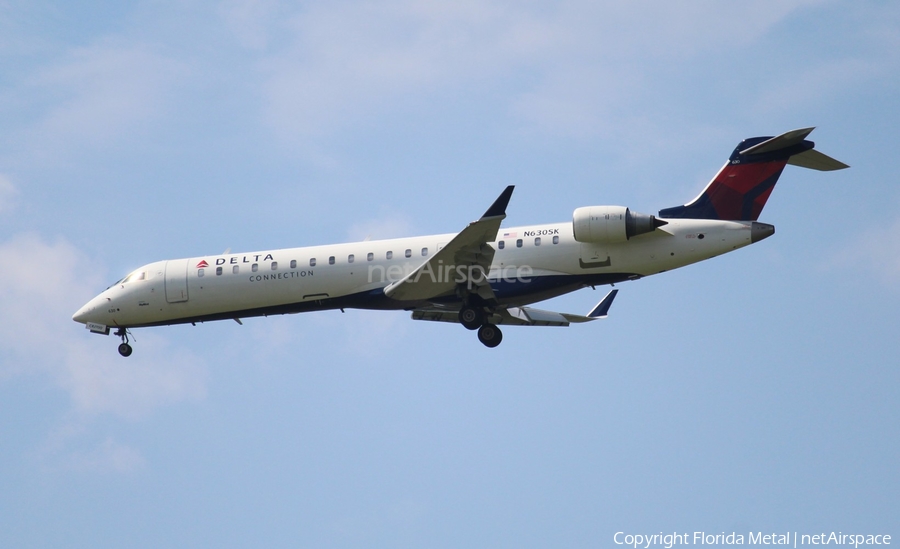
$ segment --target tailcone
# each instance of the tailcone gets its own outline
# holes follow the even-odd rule
[[[753,221],[751,227],[751,244],[765,239],[773,235],[775,231],[775,226],[768,224]]]

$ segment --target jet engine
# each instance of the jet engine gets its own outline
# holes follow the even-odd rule
[[[651,232],[657,228],[668,223],[654,216],[630,211],[628,208],[619,206],[593,206],[577,208],[573,214],[573,225],[574,237],[578,242],[587,243],[622,243],[635,236]]]

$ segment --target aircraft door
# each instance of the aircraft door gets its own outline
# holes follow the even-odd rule
[[[188,259],[181,259],[179,260],[170,260],[166,262],[165,277],[165,285],[166,299],[168,303],[184,302],[188,300],[187,277]]]

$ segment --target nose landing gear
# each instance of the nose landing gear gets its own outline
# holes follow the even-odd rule
[[[122,343],[118,347],[118,351],[121,356],[126,357],[130,356],[132,354],[133,350],[129,343],[128,332],[124,327],[120,327],[116,332],[115,335],[120,337],[122,339]]]

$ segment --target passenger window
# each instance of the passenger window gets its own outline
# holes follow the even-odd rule
[[[405,256],[406,258],[410,258],[412,254],[412,253],[411,249],[406,249],[405,252]]]
[[[367,261],[373,261],[374,257],[374,254],[371,252],[370,251],[367,255]]]
[[[203,277],[205,273],[203,268],[202,268],[198,270],[197,275],[199,277]]]
[[[239,274],[239,265],[234,265],[233,268],[233,274]]]
[[[295,260],[291,260],[290,264],[290,268],[293,269],[295,269],[297,266],[297,261]]]
[[[354,254],[350,254],[348,257],[348,263],[353,263],[354,261]]]
[[[555,245],[559,243],[559,236],[554,236],[552,240],[552,243]]]
[[[387,260],[391,260],[393,255],[393,252],[391,251],[387,251],[386,254],[386,258]]]
[[[216,275],[218,276],[222,275],[223,270],[221,266],[220,266],[216,268]]]
[[[517,239],[516,244],[517,247],[520,248],[523,246],[523,240],[521,239]]]
[[[540,237],[536,237],[534,240],[534,245],[536,246],[540,246],[541,244],[541,239]]]
[[[315,258],[311,258],[309,262],[310,267],[312,267],[316,266],[316,260]]]
[[[504,249],[505,247],[505,241],[502,240],[498,242],[498,248],[500,249]]]
[[[422,248],[421,253],[422,256],[427,256],[428,254],[428,249],[429,248],[426,247]]]
[[[328,262],[330,265],[334,265],[335,263],[335,256],[330,256]]]
[[[251,271],[253,272],[257,272],[258,270],[258,264],[254,263],[253,265],[252,263]]]
[[[278,266],[277,262],[274,262],[274,260],[271,264],[271,270],[275,271],[276,269],[277,271]]]

